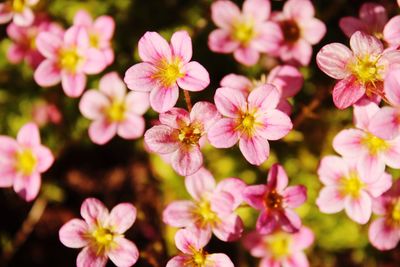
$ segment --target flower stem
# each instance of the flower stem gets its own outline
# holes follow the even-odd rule
[[[189,112],[191,111],[192,107],[192,105],[190,96],[189,91],[185,90],[182,91],[184,91],[185,101]]]

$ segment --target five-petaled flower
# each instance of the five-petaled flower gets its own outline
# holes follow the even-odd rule
[[[12,20],[16,25],[23,26],[28,26],[32,24],[34,20],[34,14],[31,8],[35,6],[40,0],[7,0],[3,3],[0,3],[0,24],[5,24]]]
[[[88,198],[82,204],[80,213],[84,220],[80,219],[73,219],[63,225],[59,232],[60,241],[66,246],[72,248],[83,248],[79,254],[76,263],[77,267],[105,267],[109,257],[117,267],[126,267],[134,265],[139,257],[139,253],[135,244],[125,238],[124,234],[133,224],[136,218],[136,209],[131,203],[122,203],[117,205],[109,212],[102,202],[94,198]]]
[[[178,99],[179,93],[179,87],[185,90],[192,91],[201,91],[207,87],[210,81],[208,71],[196,61],[190,61],[192,57],[192,42],[189,34],[185,31],[178,31],[173,34],[171,38],[171,45],[161,36],[155,32],[146,32],[144,36],[140,39],[138,45],[139,55],[143,62],[134,65],[126,71],[124,80],[129,89],[146,92],[150,92],[150,104],[153,109],[159,113],[167,111],[174,107]]]
[[[275,163],[271,168],[268,175],[267,182],[265,185],[254,185],[246,187],[243,193],[244,201],[254,208],[262,211],[257,221],[256,228],[260,234],[268,234],[278,229],[281,229],[286,232],[295,232],[299,230],[301,226],[301,218],[291,209],[298,207],[306,201],[307,197],[307,189],[301,185],[287,187],[288,183],[288,178],[283,167]]]

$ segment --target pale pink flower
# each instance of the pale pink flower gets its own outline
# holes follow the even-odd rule
[[[222,87],[227,87],[239,90],[247,96],[252,90],[258,87],[267,83],[272,84],[276,86],[280,93],[280,100],[277,109],[289,114],[291,113],[291,105],[286,99],[292,97],[298,93],[302,86],[304,81],[303,76],[296,67],[288,65],[282,65],[276,67],[271,70],[267,77],[263,75],[260,80],[251,80],[244,76],[235,74],[228,74],[221,80],[220,85]]]
[[[41,54],[37,49],[36,42],[36,38],[39,33],[47,31],[57,34],[62,35],[64,30],[56,23],[50,21],[46,15],[37,15],[32,25],[24,27],[18,25],[14,23],[10,23],[7,27],[7,35],[11,38],[12,43],[8,49],[7,53],[7,57],[10,62],[14,64],[19,63],[24,60],[29,64],[31,68],[35,69],[44,59],[44,58]]]
[[[99,86],[99,90],[92,89],[85,92],[80,101],[79,108],[82,114],[87,118],[93,121],[89,128],[89,136],[92,141],[97,144],[105,144],[117,134],[124,139],[136,139],[143,135],[145,128],[145,122],[142,116],[149,107],[148,94],[141,92],[132,92],[126,93],[127,89],[124,83],[115,71],[105,75],[100,79]]]
[[[55,104],[43,101],[38,101],[40,102],[35,103],[32,109],[32,120],[40,127],[41,127],[49,123],[55,124],[59,124],[62,120],[62,115],[59,109]]]
[[[282,43],[279,45],[280,49],[278,53],[282,61],[286,62],[298,64],[305,66],[309,64],[312,56],[312,46],[320,42],[326,32],[326,27],[324,23],[315,17],[315,11],[312,2],[308,0],[288,0],[284,5],[282,12],[273,12],[271,19],[279,24],[284,37]]]
[[[314,241],[314,235],[310,228],[303,226],[295,233],[289,233],[281,231],[276,231],[268,235],[262,235],[256,231],[254,231],[247,235],[244,240],[244,246],[249,250],[251,255],[258,258],[262,258],[259,267],[308,267],[309,263],[303,250],[309,247]]]
[[[16,25],[23,26],[28,26],[32,24],[34,20],[34,14],[31,9],[40,1],[38,0],[7,0],[3,3],[0,3],[0,24],[5,24],[12,20]]]
[[[0,136],[0,187],[9,187],[13,186],[15,192],[27,201],[32,201],[38,195],[41,185],[41,173],[47,171],[53,163],[54,159],[50,150],[46,147],[41,145],[39,129],[34,123],[26,123],[19,131],[16,140],[6,136]]]
[[[301,218],[292,210],[295,208],[303,204],[307,198],[307,188],[301,185],[293,186],[288,186],[288,178],[283,168],[278,164],[274,164],[271,168],[268,175],[267,182],[265,185],[257,185],[247,186],[243,192],[244,201],[254,208],[262,211],[257,221],[256,228],[259,233],[264,234],[272,233],[274,230],[281,229],[286,232],[295,232],[299,230],[301,226]]]
[[[62,244],[70,248],[83,248],[79,254],[76,263],[77,267],[105,267],[109,257],[117,267],[126,267],[134,265],[139,257],[139,252],[135,244],[124,237],[124,233],[132,226],[136,219],[137,210],[131,203],[121,203],[116,206],[109,212],[102,202],[94,198],[87,198],[82,204],[80,212],[84,220],[80,219],[73,219],[63,225],[59,231],[59,238]]]
[[[220,113],[226,117],[220,120],[209,130],[208,137],[211,144],[218,148],[228,148],[234,146],[239,140],[239,147],[246,160],[254,165],[260,165],[269,157],[269,144],[268,140],[277,140],[285,136],[292,128],[292,123],[289,117],[284,113],[276,109],[280,99],[280,94],[277,88],[270,84],[264,84],[255,89],[246,97],[243,93],[236,89],[225,87],[217,89],[214,99],[217,108]]]
[[[380,217],[373,221],[369,227],[369,240],[373,246],[380,250],[389,250],[395,248],[400,240],[400,180],[397,181],[390,190],[374,201],[372,206],[373,212]]]
[[[126,71],[124,80],[129,89],[146,92],[150,92],[150,103],[152,108],[159,113],[165,112],[174,107],[178,99],[179,93],[179,87],[185,90],[192,91],[202,91],[208,86],[210,81],[208,71],[196,61],[190,61],[192,57],[192,42],[189,34],[185,31],[178,31],[172,35],[170,44],[161,36],[155,32],[146,32],[139,42],[138,47],[139,55],[143,62],[134,65]]]
[[[186,200],[175,201],[169,204],[163,212],[163,221],[167,224],[176,227],[193,227],[198,228],[210,233],[213,232],[221,241],[234,241],[240,238],[243,229],[243,225],[242,221],[235,211],[242,202],[242,191],[246,186],[240,179],[234,178],[226,178],[216,185],[215,181],[210,172],[203,168],[194,174],[185,178],[185,185],[188,192],[192,197],[194,201]]]
[[[47,87],[56,85],[61,81],[62,86],[66,95],[72,97],[79,97],[85,88],[86,84],[86,74],[95,74],[99,73],[105,68],[106,64],[103,54],[96,49],[90,47],[90,42],[89,35],[85,27],[79,26],[71,26],[62,37],[50,32],[43,32],[39,34],[36,40],[37,48],[46,59],[39,65],[34,74],[34,79],[40,86]]]
[[[350,37],[350,44],[351,50],[342,44],[338,43],[332,43],[325,46],[317,53],[317,64],[321,70],[331,77],[340,80],[336,84],[333,90],[333,100],[335,104],[339,109],[343,109],[352,105],[364,96],[373,97],[385,97],[384,86],[385,78],[388,70],[400,62],[400,51],[384,51],[383,45],[376,37],[357,31]]]
[[[113,18],[109,16],[104,15],[97,18],[93,20],[89,13],[84,10],[80,10],[75,14],[73,24],[86,27],[89,35],[89,39],[90,47],[100,50],[103,54],[108,66],[114,61],[114,52],[111,45],[111,41],[114,33],[115,27],[115,23]]]
[[[184,229],[178,230],[175,236],[175,242],[176,246],[180,252],[179,254],[168,261],[166,267],[234,267],[233,263],[227,255],[222,253],[209,253],[205,251],[204,247],[207,245],[211,238],[210,232],[204,231],[200,229],[194,228],[188,228]]]
[[[371,102],[362,101],[358,104],[354,105],[354,118],[356,129],[347,129],[343,130],[336,135],[333,141],[333,146],[337,153],[344,157],[350,158],[356,161],[360,168],[372,176],[379,176],[385,169],[385,165],[398,169],[400,168],[400,136],[391,140],[381,138],[372,133],[371,124],[375,118],[375,116],[380,109],[375,103]],[[373,132],[386,132],[387,130],[383,128],[375,128]]]
[[[320,192],[316,202],[321,212],[330,214],[339,212],[344,209],[348,217],[359,224],[365,224],[370,218],[372,210],[372,200],[380,196],[392,186],[392,177],[387,173],[383,172],[378,175],[373,176],[367,170],[362,168],[353,161],[348,159],[335,156],[326,156],[321,160],[318,173],[320,181],[325,185]]]
[[[147,146],[151,151],[164,155],[168,155],[173,168],[176,172],[183,176],[191,175],[201,168],[203,161],[203,156],[201,152],[201,146],[207,141],[207,132],[221,117],[214,105],[208,102],[201,101],[195,104],[190,112],[180,108],[173,108],[166,112],[159,115],[160,124],[153,127],[146,131],[144,139]]]
[[[279,48],[279,44],[283,37],[278,25],[268,20],[271,10],[271,5],[269,0],[247,0],[243,2],[242,12],[234,2],[224,0],[219,0],[212,4],[211,9],[212,21],[220,28],[213,31],[209,36],[208,45],[211,50],[218,53],[233,53],[236,60],[241,63],[247,65],[253,65],[257,63],[261,53],[275,53]]]
[[[357,31],[361,31],[374,36],[383,42],[383,45],[396,48],[400,44],[400,33],[398,25],[400,24],[400,15],[395,16],[388,21],[388,17],[386,9],[381,5],[371,2],[367,2],[362,5],[359,11],[359,18],[349,16],[341,18],[339,22],[340,27],[347,37],[351,37],[351,35]]]

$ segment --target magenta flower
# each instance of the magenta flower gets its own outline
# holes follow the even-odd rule
[[[234,213],[242,202],[242,192],[246,185],[240,179],[234,178],[226,178],[216,185],[213,177],[210,172],[203,168],[194,174],[185,178],[185,185],[188,192],[193,198],[193,201],[183,200],[173,202],[167,206],[163,213],[163,221],[167,224],[176,227],[194,227],[210,233],[213,232],[221,241],[234,241],[240,238],[243,228],[243,223],[239,216]]]
[[[87,118],[93,120],[89,130],[89,136],[92,141],[97,144],[105,144],[117,134],[121,137],[127,139],[136,139],[143,135],[145,127],[145,122],[142,116],[147,110],[149,106],[147,93],[139,92],[130,92],[126,94],[127,88],[116,72],[111,72],[102,77],[99,84],[99,90],[92,89],[88,91],[83,95],[79,104],[79,108],[82,114]]]
[[[400,17],[399,15],[392,18],[388,21],[388,17],[386,9],[381,5],[371,2],[367,2],[362,5],[359,11],[359,18],[351,17],[344,17],[339,21],[339,25],[342,30],[346,36],[351,37],[351,35],[357,31],[361,31],[374,36],[382,41],[384,45],[396,48],[400,43],[400,33],[398,29],[398,25],[400,24]]]
[[[40,0],[8,0],[3,3],[0,3],[0,24],[5,24],[12,20],[16,25],[21,26],[29,26],[33,23],[34,19],[34,14],[31,8],[35,6]]]
[[[190,175],[199,170],[203,163],[203,157],[201,151],[201,147],[205,142],[207,137],[207,133],[211,126],[215,124],[221,117],[214,105],[208,102],[199,102],[195,104],[190,112],[180,108],[171,108],[168,112],[159,114],[160,124],[153,127],[146,131],[145,136],[145,143],[151,151],[164,155],[169,155],[173,169],[182,176]]]
[[[244,240],[244,246],[249,250],[251,255],[258,258],[262,258],[259,267],[308,267],[309,265],[307,258],[303,250],[309,247],[314,241],[314,235],[310,228],[303,226],[295,233],[289,233],[281,231],[277,231],[268,235],[262,235],[255,231],[248,234]]]
[[[80,219],[73,219],[63,225],[59,231],[59,236],[61,243],[70,248],[83,248],[79,254],[76,263],[77,267],[105,267],[109,257],[117,267],[126,267],[134,265],[139,257],[139,253],[135,244],[124,238],[124,234],[133,224],[136,218],[137,210],[131,203],[122,203],[117,205],[109,212],[102,202],[94,198],[87,198],[82,204],[80,213],[84,220]]]
[[[276,86],[280,93],[280,100],[277,106],[277,109],[289,114],[291,113],[291,105],[286,99],[292,97],[298,93],[302,86],[304,81],[303,76],[298,69],[292,66],[288,65],[282,65],[276,67],[272,69],[267,77],[263,76],[262,75],[261,80],[252,81],[246,77],[241,75],[231,74],[226,75],[221,81],[220,84],[221,87],[227,87],[239,90],[247,96],[254,89],[258,87],[267,83],[272,84]]]
[[[215,253],[211,254],[206,252],[204,248],[210,240],[211,236],[210,232],[205,231],[195,228],[188,228],[186,229],[182,229],[177,232],[175,236],[175,243],[180,252],[180,254],[174,257],[167,263],[166,267],[234,267],[233,263],[227,255],[222,253]]]
[[[367,170],[362,168],[353,161],[348,159],[335,156],[326,156],[321,161],[318,171],[319,179],[325,186],[320,192],[316,202],[321,212],[330,214],[338,212],[345,209],[347,215],[354,221],[360,224],[365,224],[370,218],[372,210],[372,202],[373,198],[377,198],[390,188],[392,184],[392,177],[387,173],[383,172],[373,177]]]
[[[144,36],[140,39],[138,45],[139,55],[143,62],[134,65],[126,71],[124,80],[129,89],[139,91],[150,92],[150,104],[153,109],[160,113],[167,111],[174,107],[178,99],[179,93],[179,87],[185,90],[192,91],[202,91],[208,86],[210,81],[208,71],[196,61],[190,61],[192,57],[192,44],[191,39],[186,31],[178,31],[173,34],[171,38],[171,45],[162,37],[157,32],[146,32]]]
[[[211,9],[212,21],[220,28],[213,31],[209,36],[208,45],[211,50],[218,53],[233,53],[236,60],[241,63],[247,65],[253,65],[257,63],[261,53],[275,53],[279,48],[279,44],[283,37],[278,25],[268,20],[271,11],[270,0],[248,0],[244,1],[242,11],[232,1],[220,0],[212,4]]]
[[[32,201],[38,195],[41,185],[41,173],[47,171],[53,163],[54,159],[52,153],[47,147],[41,145],[39,129],[34,123],[26,123],[19,131],[16,140],[6,136],[0,136],[0,187],[9,187],[13,186],[15,192],[27,201]]]
[[[359,168],[364,170],[374,176],[380,175],[385,169],[385,164],[396,169],[400,168],[400,136],[390,140],[381,138],[372,133],[370,126],[374,119],[375,114],[381,109],[373,102],[366,103],[361,101],[360,105],[354,105],[354,118],[357,129],[347,129],[343,130],[337,134],[333,141],[333,147],[341,156],[353,159],[360,165]],[[387,131],[385,128],[375,128],[373,132]]]
[[[217,90],[214,98],[216,106],[219,112],[226,117],[220,120],[209,130],[208,137],[211,144],[218,148],[228,148],[234,146],[239,140],[239,147],[242,153],[248,162],[254,165],[260,165],[269,157],[269,144],[268,140],[277,140],[285,136],[292,128],[292,124],[290,118],[284,113],[276,109],[280,99],[280,94],[276,87],[270,84],[264,84],[253,90],[247,97],[241,91],[227,87],[222,87]]]
[[[312,2],[308,0],[288,0],[284,5],[282,12],[274,12],[271,19],[279,24],[284,37],[282,43],[279,45],[280,49],[278,53],[281,59],[285,62],[300,64],[304,66],[308,65],[312,56],[312,46],[320,42],[326,32],[325,24],[321,21],[315,18],[315,11]]]
[[[74,19],[74,25],[83,26],[87,29],[89,36],[89,41],[90,47],[100,50],[103,54],[105,58],[107,65],[110,65],[114,60],[114,52],[111,45],[111,41],[114,33],[115,27],[115,23],[113,18],[109,16],[101,16],[93,20],[89,13],[84,10],[80,10],[75,14]]]
[[[96,49],[90,47],[90,42],[89,35],[85,27],[79,26],[73,26],[65,32],[63,38],[51,32],[43,32],[39,34],[36,40],[37,48],[46,59],[39,65],[34,74],[35,81],[41,86],[46,87],[52,86],[57,84],[61,81],[62,86],[66,95],[70,97],[79,97],[85,88],[86,84],[86,74],[95,74],[99,73],[105,68],[106,64],[103,54]]]
[[[340,81],[335,86],[333,90],[333,100],[336,106],[340,109],[344,109],[352,105],[365,95],[369,97],[385,97],[383,87],[387,71],[395,64],[399,64],[400,60],[400,51],[384,51],[382,43],[376,38],[359,31],[358,31],[350,37],[350,44],[351,50],[342,44],[338,43],[329,44],[323,47],[317,54],[317,63],[320,69],[328,75]]]
[[[307,198],[307,189],[301,185],[287,187],[288,183],[288,178],[283,168],[278,164],[274,164],[271,168],[268,175],[267,182],[265,185],[258,185],[248,186],[243,192],[244,201],[254,208],[262,211],[257,221],[256,228],[260,234],[268,234],[279,228],[286,232],[295,232],[299,230],[301,226],[301,220],[297,214],[292,210],[305,202]]]
[[[395,248],[400,240],[400,180],[397,181],[390,190],[374,201],[372,208],[374,213],[381,216],[372,222],[369,228],[369,240],[373,246],[380,250],[389,250]]]
[[[39,33],[46,31],[61,35],[63,34],[63,29],[59,25],[55,23],[50,21],[44,14],[40,16],[36,16],[34,21],[31,26],[23,27],[19,26],[14,23],[10,23],[7,27],[7,34],[12,41],[12,43],[7,52],[7,57],[10,62],[14,64],[19,63],[24,60],[29,64],[32,69],[34,69],[45,59],[37,49],[36,44],[36,38]]]

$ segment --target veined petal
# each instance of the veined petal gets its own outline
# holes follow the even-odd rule
[[[195,228],[186,228],[184,229],[178,230],[175,236],[175,243],[177,248],[181,251],[186,254],[193,254],[193,250],[194,248],[197,252],[198,251],[204,247],[208,243],[211,238],[211,231],[204,230]]]
[[[195,200],[200,201],[204,196],[204,194],[208,194],[212,192],[215,188],[216,185],[215,180],[211,173],[206,169],[201,167],[198,171],[191,175],[185,177],[185,186],[188,192]]]
[[[185,200],[175,201],[171,203],[164,209],[163,214],[163,221],[164,223],[174,227],[187,227],[193,225],[195,222],[194,212],[196,208],[195,204],[191,201]]]
[[[374,181],[370,182],[366,184],[366,189],[369,194],[376,198],[380,196],[391,188],[392,184],[392,176],[386,172],[384,173]]]
[[[204,267],[234,267],[234,265],[230,259],[226,254],[220,253],[215,253],[211,254],[208,254],[206,257],[206,262]]]
[[[170,127],[163,125],[157,125],[147,130],[144,136],[144,140],[147,146],[153,151],[158,153],[165,154],[171,153],[175,151],[179,148],[177,137],[177,131]]]
[[[356,127],[365,131],[369,131],[369,125],[372,121],[373,116],[380,110],[379,106],[375,103],[366,99],[360,99],[353,107],[353,117],[354,123]]]
[[[152,77],[156,73],[156,69],[153,65],[149,63],[143,62],[144,63],[139,63],[132,66],[127,70],[125,74],[124,81],[129,89],[139,91],[148,92],[152,90],[156,85]]]
[[[261,210],[265,207],[264,200],[265,197],[267,192],[267,187],[264,185],[251,185],[253,186],[248,186],[244,189],[242,194],[243,196],[243,200],[248,204],[254,208],[260,210]]]
[[[208,131],[209,128],[214,125],[217,121],[221,119],[221,116],[216,108],[214,104],[208,102],[202,101],[195,103],[190,113],[190,120],[193,122],[200,122],[203,126],[205,131]]]
[[[255,109],[257,110],[261,110],[261,112],[265,112],[267,111],[274,110],[279,102],[280,98],[280,94],[278,90],[274,85],[270,84],[266,84],[258,87],[252,91],[250,93],[248,97],[248,109],[251,110]]]
[[[257,119],[262,122],[262,126],[257,128],[257,134],[268,140],[277,140],[282,138],[287,135],[290,131],[292,129],[293,125],[289,116],[279,110],[268,110],[267,114],[263,114],[261,118]]]
[[[234,201],[233,205],[233,209],[236,209],[243,201],[243,192],[246,188],[246,184],[241,180],[236,178],[226,178],[221,181],[218,184],[215,190],[215,192],[227,192],[231,194],[232,196]]]
[[[123,233],[128,230],[132,226],[136,219],[137,211],[135,207],[132,204],[128,203],[120,203],[111,210],[108,221],[109,226],[111,226],[115,232],[122,234]]]
[[[101,201],[95,198],[88,198],[82,203],[80,211],[81,215],[89,226],[93,226],[92,225],[97,223],[98,222],[105,223],[109,215],[108,210]]]
[[[223,118],[216,122],[209,130],[207,136],[210,142],[214,147],[221,148],[228,148],[234,146],[238,141],[240,136],[238,131],[235,129],[237,125],[233,119],[227,118]]]
[[[339,43],[333,43],[324,46],[317,54],[316,59],[318,66],[322,71],[331,77],[337,79],[343,79],[347,77],[349,73],[346,69],[347,64],[353,56],[352,51],[344,45]]]
[[[275,163],[271,167],[268,174],[267,181],[267,186],[269,190],[271,190],[275,189],[279,193],[283,193],[287,186],[289,180],[287,175],[283,167],[279,164]]]
[[[370,218],[372,211],[372,205],[371,198],[366,192],[362,191],[361,190],[359,197],[357,198],[346,197],[345,200],[345,204],[344,202],[346,214],[354,221],[360,224],[364,224],[367,223]]]
[[[333,141],[333,146],[336,152],[343,156],[350,157],[360,157],[361,153],[365,153],[366,148],[362,144],[362,140],[367,135],[363,131],[356,129],[345,129],[338,133],[335,137]]]
[[[220,86],[222,87],[226,87],[242,91],[242,92],[247,93],[249,92],[252,86],[252,83],[246,76],[234,74],[233,73],[225,76],[224,76],[220,82]],[[273,82],[268,82],[271,83]]]
[[[62,226],[60,230],[59,231],[59,238],[62,244],[63,244],[68,247],[73,248],[81,248],[87,245],[88,241],[85,237],[85,236],[88,232],[88,226],[85,221],[84,221],[80,219],[72,219]]]
[[[387,106],[381,108],[372,118],[369,125],[369,129],[371,133],[383,139],[389,140],[394,138],[398,136],[400,131],[400,120],[397,118],[400,118],[400,111],[398,108],[388,107]]]
[[[170,60],[172,55],[171,49],[167,41],[160,35],[156,32],[146,32],[140,39],[138,44],[139,56],[143,61],[152,63],[156,64],[162,59]]]
[[[257,165],[258,166],[262,164],[268,158],[269,154],[269,149],[270,151],[268,140],[258,136],[255,136],[251,137],[241,137],[239,141],[239,146],[240,150],[247,161],[253,165]]]
[[[184,65],[182,70],[184,74],[185,73],[184,77],[178,79],[177,82],[179,86],[183,89],[190,91],[201,91],[203,90],[209,85],[210,81],[209,74],[207,70],[200,64],[197,62],[193,61]]]
[[[134,243],[122,237],[118,237],[114,240],[116,244],[116,246],[111,249],[108,253],[108,256],[110,259],[116,266],[121,267],[126,267],[134,265],[137,261],[139,257],[139,253],[138,249]]]
[[[259,216],[256,223],[256,228],[257,232],[263,235],[267,235],[271,233],[279,227],[278,220],[277,222],[277,217],[269,211],[267,210],[263,210]]]
[[[192,57],[192,43],[191,39],[189,35],[186,31],[178,31],[173,34],[171,38],[171,48],[174,56],[177,56],[181,58],[181,59],[184,63],[188,63]]]
[[[282,194],[285,204],[290,208],[295,208],[303,204],[307,199],[307,189],[306,187],[301,185],[296,185],[298,186],[291,186],[287,188],[283,191],[283,196]]]
[[[395,46],[399,45],[400,43],[400,30],[397,25],[399,25],[400,23],[400,15],[397,15],[390,19],[385,26],[383,32],[384,38],[390,45]]]
[[[239,116],[239,112],[246,109],[246,100],[244,95],[240,91],[233,89],[225,87],[217,88],[214,98],[215,104],[219,112],[223,115],[228,117],[235,118]]]
[[[389,70],[386,77],[385,76],[384,88],[385,94],[389,102],[394,106],[400,106],[400,69],[392,69],[394,70]]]
[[[301,88],[303,84],[304,80],[303,76],[297,68],[290,65],[281,65],[272,69],[269,74],[267,78],[267,83],[271,83],[271,84],[275,85],[280,92],[282,98],[292,97],[298,93]]]
[[[87,246],[79,253],[77,259],[76,263],[77,267],[105,267],[107,262],[107,257],[104,255],[96,255],[96,252],[92,250],[91,246]]]
[[[187,176],[193,174],[199,170],[203,164],[203,156],[198,146],[188,147],[184,146],[176,150],[172,155],[171,163],[173,168],[176,172],[182,176]]]
[[[152,108],[156,111],[160,113],[165,112],[169,110],[174,107],[177,102],[179,95],[179,91],[178,86],[175,84],[170,87],[171,88],[157,87],[153,88],[151,92],[150,93],[150,104]]]
[[[376,37],[372,36],[360,31],[356,31],[351,37],[350,40],[350,46],[352,50],[355,55],[361,58],[366,55],[378,55],[382,53],[383,51],[383,44]]]
[[[174,107],[175,108],[172,108],[168,111],[159,115],[159,119],[160,123],[168,126],[172,128],[179,129],[190,124],[191,120],[190,121],[190,116],[188,111],[182,108],[178,108]]]
[[[360,83],[356,80],[354,76],[348,76],[348,77],[338,82],[335,86],[333,90],[333,101],[336,107],[340,109],[344,109],[352,105],[358,101],[365,93],[365,87]]]
[[[375,247],[380,250],[388,250],[392,249],[396,247],[400,239],[400,234],[398,233],[398,229],[394,228],[387,224],[385,218],[379,218],[374,221],[370,225],[368,234],[371,244]]]

